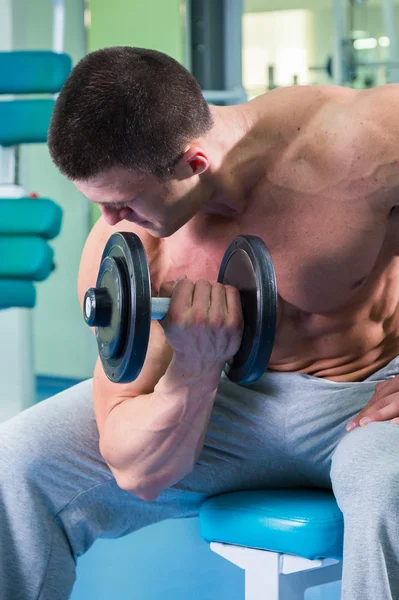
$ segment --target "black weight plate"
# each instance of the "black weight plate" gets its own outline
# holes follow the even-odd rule
[[[277,319],[277,287],[275,273],[271,257],[267,247],[261,239],[255,236],[238,236],[229,246],[223,258],[218,277],[218,281],[226,285],[231,285],[240,290],[244,321],[244,330],[240,349],[230,362],[225,366],[225,372],[229,379],[238,383],[245,384],[257,381],[265,372],[271,356],[275,335]]]
[[[116,383],[125,383],[135,380],[141,371],[147,351],[150,331],[151,288],[148,264],[144,248],[140,239],[136,234],[129,232],[117,232],[110,237],[104,249],[101,265],[97,282],[97,287],[107,287],[109,292],[113,299],[113,309],[112,313],[116,315],[109,327],[96,327],[96,333],[99,353],[105,373],[110,380]],[[108,268],[111,262],[117,265],[117,270]]]
[[[108,359],[118,356],[120,351],[124,344],[125,333],[126,305],[126,284],[125,267],[121,258],[115,258],[108,255],[102,260],[97,280],[96,288],[106,289],[108,293],[108,299],[111,300],[111,312],[109,323],[105,326],[98,326],[96,329],[97,342],[101,356]]]

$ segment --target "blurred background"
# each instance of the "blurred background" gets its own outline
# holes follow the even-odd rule
[[[399,76],[398,32],[399,20],[396,0],[148,0],[64,0],[0,0],[0,51],[53,49],[68,54],[74,64],[89,51],[113,45],[128,45],[152,48],[165,52],[183,63],[197,78],[208,101],[220,105],[239,103],[282,86],[325,84],[340,84],[360,89],[397,81]],[[98,213],[52,165],[45,143],[20,143],[0,149],[0,175],[0,196],[7,196],[7,186],[17,185],[24,191],[20,195],[51,199],[63,210],[60,233],[47,242],[54,255],[54,269],[38,283],[34,284],[36,295],[33,308],[11,308],[0,312],[0,419],[5,419],[34,402],[40,401],[91,375],[96,358],[96,344],[83,320],[76,292],[77,274],[83,245]],[[166,522],[117,541],[99,540],[78,565],[78,579],[73,600],[114,598],[115,577],[119,582],[118,600],[159,598],[216,600],[222,598],[243,599],[243,572],[211,553],[199,536],[197,519],[186,521]],[[338,600],[339,583],[308,591],[308,599]],[[10,159],[9,151],[13,151],[11,180],[4,166]],[[14,99],[13,90],[3,90],[2,102]],[[15,383],[26,376],[25,392]]]

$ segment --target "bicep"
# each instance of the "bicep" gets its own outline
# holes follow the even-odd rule
[[[109,227],[105,223],[101,217],[93,227],[89,234],[83,249],[79,268],[78,279],[78,295],[80,306],[82,306],[85,293],[91,287],[95,287],[99,268],[103,251],[108,238],[112,233]]]
[[[173,352],[167,342],[162,327],[154,320],[151,324],[149,344],[143,368],[139,376],[135,381],[125,384],[117,384],[110,381],[105,374],[100,359],[97,360],[94,375],[93,401],[95,414],[100,434],[108,414],[119,404],[125,400],[133,398],[139,395],[152,393],[156,384],[164,374],[172,358]],[[83,251],[79,272],[78,287],[78,294],[81,307],[87,289],[95,286],[103,250],[110,235],[117,230],[107,226],[101,218],[93,228],[88,238]],[[141,240],[145,243],[145,236],[141,233]]]
[[[101,437],[101,431],[106,420],[111,411],[117,406],[125,401],[141,395],[151,394],[158,382],[165,373],[172,359],[173,351],[167,342],[161,325],[157,321],[152,321],[151,325],[149,342],[145,361],[142,369],[137,379],[132,382],[123,384],[112,383],[105,374],[100,359],[97,362],[94,375],[93,392],[94,409],[97,423]]]

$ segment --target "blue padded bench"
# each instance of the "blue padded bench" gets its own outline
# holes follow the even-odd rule
[[[201,535],[211,545],[211,549],[236,565],[245,570],[245,600],[303,600],[306,588],[340,580],[342,571],[343,525],[343,516],[337,505],[332,493],[324,490],[296,490],[284,489],[235,492],[213,497],[205,501],[200,510]]]

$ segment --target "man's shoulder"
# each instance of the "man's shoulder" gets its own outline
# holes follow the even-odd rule
[[[135,233],[140,239],[149,258],[155,255],[159,244],[159,240],[153,237],[145,230],[134,224],[127,221],[123,221],[114,226],[109,226],[101,216],[94,225],[90,232],[85,244],[82,254],[79,271],[78,282],[78,295],[82,301],[85,291],[90,287],[95,286],[98,271],[105,246],[108,240],[114,233],[121,232],[126,232]]]
[[[309,150],[315,149],[319,152],[321,148],[337,150],[340,155],[341,149],[336,145],[338,132],[342,134],[342,139],[348,131],[348,106],[353,103],[358,93],[357,90],[335,86],[318,86],[294,86],[287,88],[276,89],[257,98],[253,101],[256,114],[258,127],[266,130],[269,139],[275,137],[276,143],[280,142],[284,147],[288,144],[294,154],[297,150],[301,153],[306,146],[306,157]],[[341,124],[345,123],[347,131],[340,130]]]
[[[354,99],[359,91],[350,88],[332,85],[300,85],[279,88],[261,95],[250,102],[259,110],[263,111],[267,114],[272,109],[290,110],[296,113],[302,113],[302,109],[314,115],[321,108],[326,105],[341,105]]]
[[[94,247],[99,248],[103,250],[108,240],[114,233],[123,232],[136,234],[140,239],[147,253],[150,252],[159,244],[159,240],[150,235],[146,230],[136,224],[126,221],[122,221],[114,226],[108,225],[102,215],[95,223],[88,236],[86,245],[89,244]]]
[[[326,103],[312,122],[308,132],[307,140],[313,143],[313,149],[328,172],[335,172],[335,179],[349,196],[355,195],[366,199],[379,210],[390,210],[393,197],[397,198],[399,187],[399,177],[397,173],[399,138],[399,122],[397,116],[399,109],[399,84],[391,84],[367,90],[357,91],[341,99]]]

